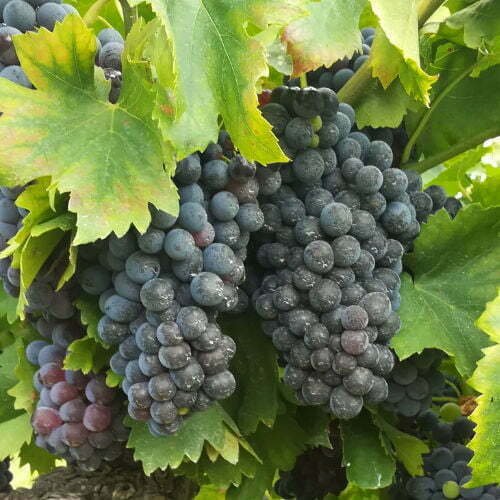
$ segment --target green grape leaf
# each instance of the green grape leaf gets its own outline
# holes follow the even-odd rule
[[[388,127],[395,128],[400,125],[410,106],[414,102],[406,93],[398,80],[393,81],[385,90],[377,79],[371,78],[367,86],[350,101],[356,112],[356,123],[360,129],[366,126],[379,127]],[[342,91],[338,94],[342,99]]]
[[[20,289],[17,309],[17,313],[23,320],[25,315],[24,310],[27,303],[26,292],[40,271],[43,265],[52,254],[65,235],[65,232],[56,228],[37,237],[33,236],[28,237],[21,251],[20,264]]]
[[[328,448],[332,448],[329,437],[329,429],[330,415],[321,408],[305,406],[297,406],[294,417],[301,428],[307,430],[308,436],[307,443],[312,446],[320,446]]]
[[[469,188],[472,182],[470,176],[470,170],[477,170],[480,166],[484,155],[492,151],[492,147],[486,147],[482,144],[477,147],[467,151],[451,159],[444,163],[445,169],[436,177],[431,180],[428,184],[437,184],[443,187],[448,195],[453,196],[459,192],[468,196]]]
[[[93,339],[86,336],[80,339],[75,340],[68,346],[68,350],[64,362],[64,368],[72,370],[80,370],[87,375],[91,371],[98,372],[109,362],[109,354],[102,344]]]
[[[325,500],[333,500],[338,498],[338,500],[379,500],[386,497],[383,496],[382,490],[370,490],[362,489],[352,483],[349,483],[345,490],[342,491],[338,497],[329,496],[325,497]]]
[[[79,311],[81,324],[85,326],[87,335],[89,338],[99,341],[99,337],[97,327],[99,321],[103,315],[99,308],[98,302],[97,298],[83,292],[77,299],[74,304]]]
[[[155,53],[162,58],[155,65],[168,95],[175,96],[174,103],[164,103],[165,90],[162,94],[160,104],[162,112],[158,117],[165,136],[170,138],[180,158],[197,150],[203,150],[210,141],[217,141],[219,126],[217,116],[221,116],[233,142],[245,157],[264,164],[288,161],[272,132],[270,124],[263,118],[257,107],[256,83],[260,78],[266,76],[268,71],[264,46],[247,32],[248,24],[262,31],[272,24],[283,25],[302,11],[296,5],[301,4],[296,0],[259,0],[251,2],[244,0],[190,0],[183,2],[168,0],[146,0],[161,21],[168,39],[167,49]],[[132,5],[138,5],[143,0],[132,0]],[[165,66],[173,68],[165,75]],[[164,53],[172,49],[172,57]]]
[[[13,238],[9,239],[9,245],[0,255],[4,257],[14,254],[13,263],[16,268],[20,258],[20,254],[15,254],[16,250],[22,247],[30,235],[32,228],[36,225],[49,219],[54,216],[54,212],[51,207],[47,190],[50,184],[50,179],[46,177],[42,177],[32,184],[26,187],[16,200],[17,206],[28,210],[28,214],[23,218],[21,227]]]
[[[221,325],[224,332],[232,336],[238,346],[236,354],[231,365],[231,369],[237,379],[237,392],[223,405],[231,409],[240,430],[244,435],[254,433],[260,421],[269,427],[273,425],[278,411],[278,369],[274,347],[261,331],[259,322],[256,315],[245,314],[223,318]]]
[[[17,304],[17,299],[6,293],[2,286],[0,292],[0,317],[6,319],[9,324],[11,324],[15,322],[17,318],[17,312],[16,314]]]
[[[18,350],[19,340],[16,339],[14,342],[4,348],[0,354],[0,389],[8,390],[17,382],[14,372],[19,360]]]
[[[422,455],[429,452],[429,447],[421,440],[414,436],[401,431],[390,424],[379,414],[374,414],[373,419],[374,423],[378,426],[386,440],[390,442],[394,454],[399,462],[401,462],[409,473],[414,476],[423,474],[423,459]]]
[[[441,23],[439,28],[438,35],[456,43],[475,49],[480,49],[483,51],[493,44],[495,44],[500,32],[500,5],[498,1],[494,0],[479,0],[446,18],[445,22]]]
[[[498,99],[491,99],[500,83],[500,65],[490,67],[475,77],[470,76],[480,63],[476,51],[448,43],[442,43],[435,49],[435,57],[428,70],[433,74],[439,74],[439,79],[433,87],[431,94],[432,103],[430,108],[420,107],[418,111],[409,113],[406,122],[406,127],[411,140],[415,140],[416,152],[427,157],[449,150],[454,147],[461,148],[466,144],[470,144],[470,148],[476,147],[487,139],[500,135],[500,123],[497,117],[500,113],[500,103]],[[457,152],[464,151],[460,148]]]
[[[30,422],[30,418],[27,412],[22,414],[12,419],[0,423],[0,434],[2,438],[0,441],[0,460],[16,455],[24,444],[30,442],[33,431]]]
[[[28,362],[25,352],[26,346],[22,339],[17,338],[15,343],[18,356],[18,360],[14,372],[16,379],[16,384],[8,390],[8,394],[15,399],[14,408],[20,410],[24,410],[29,414],[33,413],[34,405],[38,396],[33,386],[33,377],[36,371],[36,367]]]
[[[97,330],[97,326],[99,321],[103,315],[99,308],[97,297],[84,293],[79,296],[75,302],[75,307],[80,311],[80,320],[86,331],[86,336],[72,342],[69,347],[64,363],[65,369],[80,370],[87,374],[91,371],[98,372],[108,363],[110,355],[109,351],[109,347],[100,340]]]
[[[184,462],[176,471],[180,475],[188,477],[201,484],[207,484],[225,492],[227,488],[231,485],[239,486],[242,482],[244,477],[251,478],[255,477],[256,470],[260,462],[253,455],[241,448],[237,464],[232,464],[223,459],[219,456],[214,460],[210,459],[207,452],[208,447],[206,447],[205,452],[197,463],[189,462]]]
[[[270,89],[283,84],[283,74],[290,75],[292,72],[292,66],[293,62],[291,57],[287,54],[286,45],[280,38],[281,28],[278,26],[271,26],[266,29],[254,35],[254,38],[264,45],[266,49],[266,58],[270,68],[268,76],[261,79],[260,84],[261,86],[259,90],[266,89]]]
[[[229,438],[228,430],[235,436],[235,426],[228,414],[219,405],[215,405],[204,412],[196,412],[186,419],[180,430],[174,435],[166,437],[155,437],[151,435],[146,425],[142,423],[131,421],[127,425],[131,427],[131,432],[127,446],[134,449],[134,459],[142,462],[145,473],[149,474],[158,469],[164,470],[168,467],[176,470],[185,459],[196,463],[201,456],[206,442],[220,453],[225,449],[226,442]]]
[[[35,473],[41,475],[46,474],[56,467],[56,457],[45,450],[36,445],[33,438],[29,443],[24,443],[19,452],[20,466],[29,465],[32,474]]]
[[[418,24],[416,2],[405,0],[370,0],[371,8],[378,20],[379,26],[374,40],[370,57],[368,61],[372,71],[372,75],[380,80],[382,86],[386,88],[399,77],[399,79],[407,94],[427,105],[429,101],[429,91],[436,77],[427,74],[420,67]]]
[[[73,245],[74,239],[77,231],[73,231],[71,238],[71,244],[69,245],[68,258],[68,262],[66,267],[59,279],[56,290],[58,291],[74,276],[77,267],[78,247]]]
[[[482,393],[477,399],[478,406],[472,414],[471,419],[477,424],[474,436],[468,445],[474,452],[474,456],[469,464],[472,468],[472,481],[466,487],[478,486],[497,482],[500,475],[500,449],[498,445],[500,437],[500,387],[499,383],[500,377],[500,288],[498,296],[492,301],[488,303],[485,310],[478,320],[476,325],[487,333],[495,345],[484,349],[484,358],[479,361],[476,369],[469,383],[473,388]]]
[[[106,385],[108,385],[108,387],[115,387],[119,386],[124,377],[117,374],[110,369],[106,371]]]
[[[238,488],[231,487],[226,495],[229,500],[252,500],[256,498],[262,498],[266,491],[272,487],[275,475],[278,470],[290,470],[293,466],[298,455],[306,448],[308,439],[308,431],[299,426],[296,420],[290,414],[286,413],[278,416],[272,428],[260,424],[255,434],[249,437],[249,441],[263,462],[255,470],[255,475],[251,478],[244,478]]]
[[[470,194],[470,199],[475,202],[479,203],[485,207],[500,206],[500,168],[484,164],[481,173],[482,175],[476,176],[472,182],[472,190]]]
[[[119,2],[108,0],[69,0],[68,2],[76,8],[82,16],[87,26],[91,27],[97,32],[105,28],[113,27],[123,34],[124,30],[124,24]]]
[[[293,59],[293,76],[297,76],[322,66],[328,67],[338,60],[346,57],[350,57],[357,51],[361,50],[361,42],[358,25],[361,13],[367,0],[337,0],[333,2],[329,0],[321,0],[306,4],[308,15],[300,18],[290,23],[283,32],[282,39],[287,45],[287,51]]]
[[[154,96],[145,83],[149,77],[146,63],[141,74],[132,63],[134,55],[132,48],[126,47],[123,59],[124,87],[119,103],[115,106],[101,98],[94,77],[95,37],[78,16],[69,16],[61,23],[57,23],[53,33],[43,29],[15,37],[16,50],[25,72],[38,90],[27,89],[4,79],[0,80],[0,92],[2,96],[2,115],[0,119],[0,133],[4,139],[0,153],[0,178],[8,185],[24,184],[40,176],[51,176],[52,187],[63,193],[69,193],[69,210],[77,214],[77,231],[74,244],[81,244],[105,237],[113,231],[121,237],[133,223],[140,232],[146,229],[150,221],[149,202],[173,214],[177,209],[177,196],[170,175],[175,168],[173,157],[155,124],[150,117],[154,102]]]
[[[195,500],[225,500],[225,491],[212,485],[203,485],[198,493],[195,498]]]
[[[17,346],[14,342],[6,345],[0,353],[0,423],[11,419],[19,415],[19,411],[14,408],[15,400],[12,396],[8,394],[8,390],[14,386],[17,382],[15,375],[15,369],[18,362],[18,355]]]
[[[475,203],[462,209],[453,221],[443,209],[430,217],[428,223],[423,225],[413,253],[408,256],[407,262],[412,275],[404,274],[402,281],[402,302],[400,312],[403,327],[390,343],[401,360],[428,348],[442,349],[454,359],[457,370],[464,376],[470,376],[474,370],[476,363],[482,356],[481,348],[488,346],[488,338],[474,324],[488,300],[495,296],[496,286],[500,281],[500,247],[497,243],[500,224],[500,208],[484,209]]]
[[[395,463],[383,444],[379,429],[373,423],[368,413],[364,412],[353,420],[342,421],[340,425],[343,447],[343,460],[349,482],[362,489],[378,489],[390,485],[395,472]]]

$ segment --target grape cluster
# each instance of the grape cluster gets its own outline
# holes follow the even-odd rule
[[[439,415],[430,408],[420,414],[417,419],[417,424],[419,433],[422,437],[431,439],[438,443],[445,444],[449,442],[453,442],[466,443],[473,437],[474,433],[475,423],[471,420],[461,414],[460,407],[454,403],[447,403],[439,408]]]
[[[426,222],[429,216],[434,213],[443,208],[447,211],[451,218],[455,218],[458,212],[462,208],[462,204],[459,199],[452,197],[448,197],[444,189],[438,185],[431,185],[421,192],[421,183],[418,185],[414,185],[415,189],[409,192],[417,213],[417,220],[420,222]]]
[[[280,176],[282,185],[271,195],[259,194],[265,225],[253,238],[257,260],[265,275],[260,285],[251,295],[254,307],[263,320],[263,327],[286,362],[284,381],[296,390],[299,398],[309,404],[326,405],[336,417],[352,418],[362,410],[363,402],[376,403],[386,400],[388,389],[385,379],[394,367],[394,357],[387,344],[400,327],[398,314],[402,257],[421,230],[409,193],[418,185],[419,176],[392,167],[393,155],[389,144],[378,140],[372,141],[363,133],[354,129],[355,115],[351,107],[338,101],[335,92],[327,88],[279,87],[273,90],[270,103],[262,107],[262,113],[271,124],[283,147],[294,161],[271,170],[274,176]]]
[[[0,251],[3,251],[8,245],[8,241],[16,234],[22,223],[22,221],[26,213],[25,209],[17,207],[15,202],[23,188],[18,187],[10,189],[6,187],[0,187]],[[0,260],[0,279],[2,280],[4,290],[10,295],[15,297],[19,296],[20,276],[19,269],[12,267],[12,257],[7,257]]]
[[[10,460],[8,458],[0,462],[0,494],[8,493],[11,489],[10,483],[11,483],[13,476],[9,469],[10,464]]]
[[[235,152],[226,134],[221,134],[221,144],[212,144],[201,155],[195,154],[179,162],[174,178],[181,199],[178,218],[151,207],[152,224],[143,235],[132,230],[120,238],[112,236],[101,245],[91,245],[80,252],[88,264],[79,271],[79,281],[84,291],[98,296],[103,316],[98,325],[98,332],[104,342],[119,346],[111,361],[111,369],[124,378],[122,387],[129,400],[129,414],[135,419],[148,422],[151,432],[157,436],[175,432],[181,424],[184,416],[193,411],[205,409],[214,401],[228,398],[235,389],[236,381],[227,367],[235,352],[235,344],[231,338],[223,335],[216,321],[218,313],[245,311],[249,298],[239,286],[245,278],[246,249],[251,233],[261,228],[265,218],[256,200],[259,189],[258,169]]]
[[[361,67],[368,59],[375,34],[375,28],[367,27],[360,31],[360,38],[362,45],[361,51],[357,52],[350,58],[344,58],[335,62],[331,67],[327,68],[323,66],[314,71],[307,72],[307,80],[309,84],[315,87],[326,87],[338,92]],[[390,145],[393,150],[394,158],[394,165],[398,165],[402,153],[408,141],[408,137],[403,126],[395,128],[382,127],[378,128],[366,127],[361,130],[371,141],[380,140],[385,142]],[[288,86],[298,85],[298,79],[292,79],[288,81]]]
[[[464,486],[471,479],[471,469],[467,463],[473,458],[473,451],[465,445],[472,437],[475,424],[466,417],[460,415],[460,408],[454,404],[448,404],[446,408],[442,408],[440,412],[447,420],[441,418],[429,409],[419,417],[419,424],[423,433],[429,433],[438,444],[430,453],[424,456],[424,475],[411,478],[406,482],[406,491],[411,499],[420,500],[449,499],[471,499],[492,500],[500,498],[500,488],[496,485],[472,488]]]
[[[440,351],[434,350],[425,350],[422,354],[412,356],[406,360],[397,362],[388,380],[389,391],[384,407],[388,410],[401,416],[411,418],[419,415],[431,406],[433,395],[441,394],[445,389],[445,379],[442,373],[437,368],[443,357]]]
[[[123,400],[119,398],[117,390],[107,387],[102,377],[94,374],[85,375],[81,372],[63,369],[63,363],[68,346],[75,340],[84,336],[83,328],[76,320],[70,319],[62,321],[47,315],[35,321],[35,328],[44,339],[31,342],[26,349],[26,356],[29,362],[39,367],[32,382],[40,397],[31,421],[36,435],[36,444],[51,453],[76,463],[84,470],[96,470],[103,460],[111,461],[121,456],[129,432],[123,425]]]

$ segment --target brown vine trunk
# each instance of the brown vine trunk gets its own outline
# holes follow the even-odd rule
[[[121,463],[111,465],[107,464],[99,470],[94,472],[84,472],[72,466],[58,468],[51,472],[38,478],[31,489],[19,489],[6,494],[0,494],[0,500],[165,500],[191,500],[196,495],[198,488],[196,484],[186,478],[176,477],[168,472],[156,472],[150,476],[145,476],[140,466]]]

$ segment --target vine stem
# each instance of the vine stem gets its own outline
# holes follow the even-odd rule
[[[366,60],[361,66],[341,89],[338,93],[339,100],[347,103],[351,105],[355,104],[357,100],[361,98],[363,94],[367,92],[367,89],[371,82],[372,78],[370,60]]]
[[[302,73],[299,78],[300,78],[300,84],[301,88],[305,88],[308,86],[307,77],[306,73]]]
[[[418,5],[418,27],[421,28],[438,8],[444,3],[444,0],[421,0]]]
[[[127,0],[119,0],[120,4],[122,8],[123,16],[124,23],[125,35],[128,35],[134,23],[137,19],[137,12],[135,8],[130,7]]]
[[[475,66],[475,64],[473,64],[457,75],[435,98],[430,108],[427,109],[423,114],[417,126],[409,138],[408,142],[405,147],[402,156],[401,162],[404,163],[408,162],[411,152],[418,138],[423,131],[436,109],[442,101],[462,80],[468,76]]]
[[[421,173],[462,153],[485,142],[486,140],[500,135],[500,125],[486,130],[458,143],[444,151],[428,157],[419,162],[413,162],[407,163],[401,166],[402,169],[412,169],[419,173]]]

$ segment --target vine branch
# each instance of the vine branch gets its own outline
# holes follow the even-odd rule
[[[338,93],[339,99],[341,101],[353,105],[366,93],[369,86],[372,82],[370,60],[367,60],[354,74],[341,89]]]
[[[456,144],[449,148],[434,155],[428,157],[421,161],[407,163],[401,166],[402,169],[411,169],[421,173],[462,153],[481,144],[486,140],[500,135],[500,125],[495,127],[485,130],[471,137]]]

